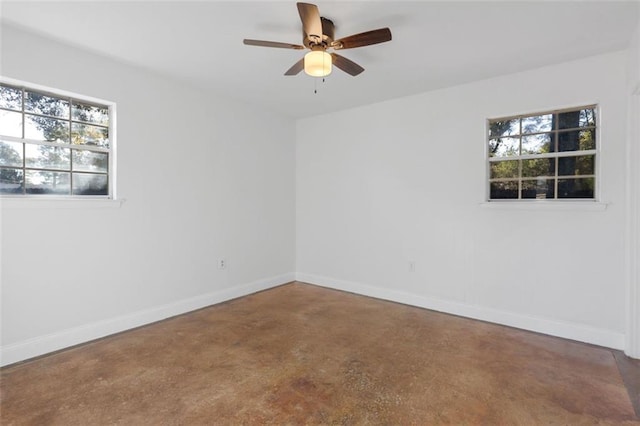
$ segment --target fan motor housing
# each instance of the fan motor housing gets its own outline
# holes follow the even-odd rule
[[[321,48],[324,50],[331,46],[331,44],[334,40],[334,33],[335,27],[333,22],[327,18],[321,17],[322,29],[322,40],[319,44],[314,40],[310,39],[308,34],[305,33],[303,28],[303,45],[308,48],[314,50]]]

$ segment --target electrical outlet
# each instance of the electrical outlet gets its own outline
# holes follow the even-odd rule
[[[408,264],[408,268],[409,272],[415,272],[415,261],[409,261]]]
[[[226,259],[222,258],[221,258],[219,259],[218,260],[218,269],[220,269],[221,270],[226,269],[227,265]]]

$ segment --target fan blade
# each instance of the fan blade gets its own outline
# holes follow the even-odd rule
[[[298,2],[297,6],[302,23],[304,32],[314,41],[317,43],[321,43],[323,34],[322,27],[322,23],[320,17],[319,11],[316,5],[307,3],[302,3]]]
[[[382,28],[353,35],[337,40],[332,43],[332,47],[337,50],[340,49],[347,49],[361,47],[386,42],[391,40],[392,38],[391,32],[389,28]]]
[[[361,66],[354,62],[342,56],[335,53],[330,53],[333,60],[333,65],[334,65],[343,71],[353,76],[357,76],[365,70]]]
[[[286,71],[284,75],[287,76],[293,76],[298,74],[303,70],[304,66],[304,57],[297,62],[288,70]]]
[[[260,40],[244,39],[243,42],[246,45],[266,47],[283,48],[300,50],[305,48],[304,46],[300,45],[286,43],[267,41]]]

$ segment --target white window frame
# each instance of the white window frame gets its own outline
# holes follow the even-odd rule
[[[73,100],[84,103],[107,107],[109,115],[109,123],[108,127],[109,137],[109,148],[98,149],[90,147],[89,149],[98,152],[108,152],[108,168],[107,172],[108,186],[108,195],[85,195],[35,194],[0,194],[0,200],[48,200],[52,201],[63,200],[82,200],[86,202],[100,200],[117,200],[116,175],[117,148],[116,133],[116,106],[115,102],[80,94],[11,78],[0,76],[0,83],[17,88],[37,92],[44,95]],[[28,139],[23,137],[2,136],[0,138],[9,142],[17,142],[35,145],[43,145],[78,149],[80,147],[67,144]],[[22,113],[24,114],[24,105]]]
[[[485,137],[484,141],[485,145],[484,151],[485,155],[485,193],[483,205],[488,206],[527,204],[532,205],[557,205],[562,208],[568,205],[587,204],[598,204],[598,210],[606,209],[606,203],[600,202],[600,184],[601,180],[600,165],[600,149],[601,145],[600,130],[601,111],[598,103],[585,103],[577,106],[558,108],[535,112],[529,112],[486,119]],[[554,152],[542,154],[527,154],[509,157],[491,157],[489,147],[491,122],[525,118],[529,117],[575,111],[590,108],[595,111],[595,132],[596,142],[595,149],[589,150]],[[491,163],[498,161],[521,160],[547,158],[558,158],[576,156],[594,155],[594,194],[593,198],[558,198],[557,193],[558,168],[556,163],[554,180],[555,184],[554,192],[555,198],[536,199],[532,198],[521,198],[522,167],[521,166],[518,177],[513,179],[519,181],[518,198],[491,199]],[[552,129],[552,133],[557,134],[559,130],[564,131],[579,130],[579,128],[571,129]],[[522,145],[522,128],[519,135]]]

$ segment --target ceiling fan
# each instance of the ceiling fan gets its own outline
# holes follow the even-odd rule
[[[313,4],[298,2],[297,6],[303,28],[303,45],[248,39],[244,39],[244,44],[255,46],[281,48],[301,50],[307,48],[311,50],[283,74],[289,76],[297,75],[304,69],[306,74],[317,77],[323,77],[331,73],[333,65],[350,75],[355,76],[363,72],[364,68],[352,61],[334,52],[328,54],[327,49],[340,50],[361,47],[390,41],[392,37],[390,28],[382,28],[353,35],[336,40],[334,38],[334,25],[332,21],[320,16],[318,7]]]

